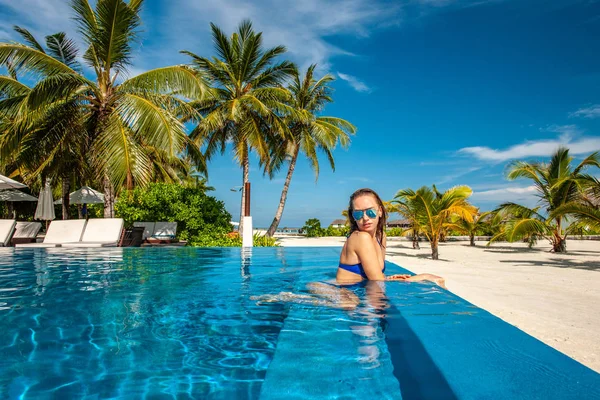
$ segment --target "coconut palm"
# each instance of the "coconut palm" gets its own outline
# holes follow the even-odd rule
[[[243,231],[243,219],[246,194],[246,184],[249,180],[249,153],[254,151],[260,160],[261,166],[270,167],[271,157],[271,145],[277,136],[285,136],[289,131],[280,115],[293,110],[284,103],[289,99],[289,93],[282,86],[285,80],[291,76],[294,70],[293,64],[288,61],[277,62],[277,58],[287,51],[283,45],[264,50],[262,43],[262,34],[254,31],[250,21],[243,21],[229,38],[217,25],[211,24],[214,45],[218,56],[211,59],[199,56],[188,51],[182,51],[191,57],[193,66],[197,71],[207,78],[214,87],[211,97],[190,102],[190,106],[200,114],[202,118],[195,118],[197,125],[190,135],[199,146],[205,146],[205,158],[210,159],[218,149],[223,154],[229,142],[232,146],[235,160],[242,169],[242,192],[239,230]]]
[[[319,79],[315,79],[314,72],[316,65],[312,64],[307,70],[305,76],[301,78],[298,70],[294,69],[292,81],[288,88],[292,96],[289,104],[297,113],[288,116],[287,121],[291,135],[289,138],[285,138],[281,144],[277,146],[279,154],[290,160],[278,207],[273,220],[266,234],[268,236],[273,236],[280,222],[284,209],[290,184],[300,152],[308,159],[317,179],[320,167],[317,152],[321,151],[327,156],[332,170],[336,170],[332,152],[339,142],[346,149],[351,141],[349,135],[356,133],[355,126],[343,119],[329,116],[316,116],[327,104],[333,102],[330,85],[335,79],[330,75],[326,75]]]
[[[412,240],[412,245],[414,249],[420,249],[419,240],[419,236],[422,230],[421,226],[419,225],[417,201],[409,198],[400,199],[396,198],[388,203],[391,205],[388,208],[389,211],[398,213],[410,222],[410,227],[403,232],[403,236],[411,236]]]
[[[33,74],[37,83],[19,104],[28,108],[21,113],[30,116],[38,115],[42,120],[47,111],[64,103],[75,104],[79,111],[78,132],[86,139],[85,156],[100,176],[105,192],[105,217],[113,216],[115,192],[123,186],[130,188],[135,184],[146,185],[158,172],[163,177],[170,177],[182,153],[200,168],[204,166],[201,155],[186,134],[183,124],[177,118],[173,111],[183,103],[183,98],[201,98],[206,92],[206,85],[196,72],[185,66],[170,66],[149,71],[118,83],[126,74],[131,62],[132,47],[137,38],[142,0],[99,0],[94,9],[87,0],[72,0],[71,5],[83,41],[87,47],[82,59],[93,72],[93,79],[88,79],[79,69],[65,60],[58,60],[30,41],[26,44],[12,43],[0,43],[0,64],[11,66],[11,70]],[[18,129],[5,139],[7,143],[21,143],[28,132]],[[2,108],[8,107],[12,104],[2,104]]]
[[[0,155],[5,168],[16,169],[23,179],[32,185],[41,177],[40,182],[44,182],[46,177],[62,183],[63,219],[68,219],[69,195],[72,180],[80,181],[82,176],[90,170],[85,167],[84,153],[85,135],[80,134],[80,109],[74,101],[56,101],[51,106],[35,112],[27,105],[33,88],[17,80],[17,67],[8,60],[10,76],[0,76],[0,96],[3,100],[0,107]],[[45,37],[46,49],[41,45],[30,32],[16,25],[15,30],[21,35],[24,41],[37,50],[52,57],[76,70],[80,68],[76,60],[77,50],[73,42],[61,32]]]
[[[475,246],[475,235],[485,227],[488,223],[489,218],[492,213],[491,211],[480,213],[479,214],[479,210],[476,210],[476,214],[472,216],[472,218],[470,221],[462,217],[458,217],[454,218],[450,229],[453,229],[459,232],[467,234],[469,237],[471,246]]]
[[[424,186],[416,191],[409,189],[400,190],[395,197],[396,204],[404,204],[410,206],[415,223],[431,243],[432,257],[435,261],[439,258],[438,247],[440,236],[444,229],[452,224],[450,219],[453,215],[471,222],[477,209],[470,204],[467,199],[472,194],[472,190],[467,186],[460,186],[454,187],[442,193],[438,191],[435,187],[429,188]]]
[[[539,199],[540,207],[531,208],[510,202],[501,204],[498,210],[509,223],[505,229],[506,239],[512,241],[528,238],[545,237],[552,245],[552,252],[566,252],[566,239],[570,229],[564,227],[564,217],[566,208],[561,208],[562,213],[554,211],[568,204],[573,205],[581,200],[586,182],[589,182],[588,176],[583,173],[589,167],[600,167],[600,158],[598,152],[591,154],[575,167],[573,169],[572,162],[573,158],[569,156],[569,149],[560,147],[552,157],[549,163],[531,163],[523,161],[516,161],[509,167],[508,179],[526,178],[533,181]]]
[[[558,216],[571,216],[577,220],[574,224],[582,228],[600,231],[600,179],[590,176],[583,177],[584,185],[584,190],[580,199],[562,205],[558,207],[550,214],[550,218],[554,218]]]

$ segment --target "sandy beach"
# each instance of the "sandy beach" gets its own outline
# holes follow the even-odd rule
[[[449,290],[476,305],[490,312],[596,371],[600,371],[600,241],[568,240],[568,254],[549,253],[550,246],[541,240],[532,250],[524,244],[499,243],[489,247],[485,246],[486,242],[478,242],[476,247],[469,246],[467,242],[441,243],[440,248],[440,261],[431,261],[429,244],[421,243],[421,250],[414,250],[409,241],[392,238],[388,240],[387,259],[415,273],[429,272],[445,278]],[[284,246],[341,246],[346,238],[296,238],[281,238],[280,243]]]

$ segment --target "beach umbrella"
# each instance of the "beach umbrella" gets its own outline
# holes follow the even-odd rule
[[[39,200],[35,197],[25,193],[18,190],[10,189],[0,190],[0,201],[9,202],[33,201],[37,201]]]
[[[19,188],[23,188],[27,187],[26,185],[21,183],[2,175],[0,175],[0,189],[8,189]]]
[[[78,190],[74,192],[70,193],[69,197],[70,201],[70,204],[91,204],[104,203],[104,194],[101,193],[87,186],[84,186]],[[58,199],[54,204],[62,204],[62,199]]]
[[[15,189],[5,189],[0,191],[0,201],[6,202],[11,204],[7,204],[8,211],[8,215],[12,214],[13,218],[16,218],[16,213],[13,206],[12,203],[17,202],[22,202],[27,201],[31,202],[39,200],[35,197]]]
[[[46,221],[55,219],[55,214],[54,209],[53,198],[51,188],[51,180],[47,178],[45,185],[43,189],[40,193],[38,200],[38,204],[36,209],[34,218],[41,220],[47,220]]]

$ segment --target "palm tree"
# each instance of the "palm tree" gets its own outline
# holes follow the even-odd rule
[[[326,116],[316,116],[327,104],[333,102],[330,84],[335,79],[330,75],[326,75],[318,80],[314,78],[314,70],[316,65],[312,64],[308,69],[302,80],[298,71],[294,69],[292,83],[287,87],[292,96],[290,105],[297,112],[287,118],[291,136],[278,145],[279,154],[289,159],[289,165],[276,214],[266,234],[268,236],[273,236],[280,222],[284,209],[290,184],[300,152],[306,156],[310,163],[317,179],[319,172],[318,150],[322,151],[328,158],[331,168],[335,171],[335,166],[332,151],[339,142],[346,149],[350,142],[349,135],[356,132],[354,125],[341,118]]]
[[[410,207],[410,212],[413,217],[416,226],[418,226],[430,242],[432,251],[432,257],[435,261],[439,258],[438,247],[440,236],[444,229],[452,224],[449,218],[456,216],[463,218],[468,221],[472,221],[476,208],[468,203],[467,199],[471,195],[472,191],[468,186],[459,186],[449,189],[445,192],[441,193],[434,187],[430,188],[424,186],[416,191],[409,189],[405,189],[398,192],[395,197],[395,202],[400,205],[406,205]]]
[[[130,188],[135,184],[145,185],[158,173],[169,177],[182,153],[201,169],[204,165],[201,155],[186,134],[183,123],[179,121],[173,111],[183,103],[183,98],[201,98],[206,92],[206,84],[197,73],[185,66],[171,66],[148,71],[119,83],[119,78],[125,75],[131,63],[131,54],[141,20],[139,14],[143,0],[99,0],[94,10],[87,0],[71,0],[71,6],[79,25],[79,31],[87,47],[82,59],[93,72],[94,79],[88,79],[80,70],[64,60],[59,60],[46,53],[29,40],[27,45],[15,43],[0,43],[0,65],[9,65],[15,70],[36,74],[38,80],[26,98],[21,98],[19,105],[26,105],[25,115],[44,114],[47,110],[65,103],[76,105],[80,115],[77,125],[80,135],[86,139],[85,154],[94,170],[99,171],[105,194],[105,217],[113,217],[115,192],[123,186]],[[21,129],[4,139],[9,143],[21,143],[27,133]]]
[[[190,135],[199,146],[205,145],[205,156],[208,160],[218,149],[223,154],[228,143],[232,144],[236,161],[242,169],[242,193],[239,231],[243,231],[243,219],[246,194],[246,184],[249,179],[249,156],[251,151],[256,152],[262,166],[270,169],[271,155],[271,145],[277,136],[284,136],[290,133],[280,115],[292,111],[285,103],[289,98],[289,94],[281,85],[294,73],[294,65],[288,61],[277,62],[277,58],[287,51],[284,46],[278,46],[265,50],[262,45],[262,34],[254,32],[250,21],[243,21],[229,38],[216,25],[211,24],[214,45],[218,56],[211,59],[199,56],[188,51],[181,52],[192,57],[193,67],[214,85],[211,97],[190,102],[190,106],[201,115],[190,120],[197,120],[197,125]]]
[[[480,213],[476,209],[476,214],[472,216],[471,222],[463,217],[459,217],[455,218],[450,228],[466,234],[469,236],[471,246],[475,246],[475,236],[482,228],[488,224],[488,217],[493,213],[489,211],[487,212]]]
[[[549,163],[531,163],[523,161],[516,161],[509,168],[508,179],[526,178],[532,180],[539,198],[540,206],[535,208],[530,208],[511,202],[501,204],[497,211],[503,214],[509,223],[505,230],[506,240],[513,241],[525,238],[545,237],[552,245],[552,252],[566,252],[566,239],[570,229],[564,229],[563,222],[567,204],[574,205],[581,199],[586,182],[589,182],[589,177],[583,173],[587,168],[593,166],[600,167],[600,158],[598,152],[591,154],[574,168],[571,164],[573,158],[569,156],[569,149],[560,147],[552,157]],[[562,212],[556,212],[559,207]]]
[[[0,110],[0,154],[3,164],[9,164],[11,169],[17,169],[22,178],[31,185],[41,176],[43,181],[48,177],[62,183],[62,196],[63,219],[68,219],[69,197],[70,188],[73,180],[79,181],[90,170],[86,168],[82,155],[86,136],[79,134],[80,110],[73,101],[58,101],[40,112],[33,112],[28,105],[32,88],[17,80],[17,67],[8,60],[9,76],[0,76],[0,95],[4,101]],[[46,49],[44,49],[31,33],[23,28],[15,26],[15,29],[30,46],[78,71],[79,65],[76,60],[77,50],[73,42],[61,32],[46,37]]]
[[[558,207],[550,214],[549,218],[554,218],[558,216],[565,216],[569,215],[575,218],[576,222],[573,224],[583,228],[591,229],[596,231],[600,231],[600,180],[592,176],[583,176],[584,188],[581,199],[569,202]]]

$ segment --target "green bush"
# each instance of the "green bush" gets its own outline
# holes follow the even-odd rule
[[[205,194],[205,188],[184,187],[177,184],[153,183],[144,188],[139,187],[121,194],[115,205],[116,216],[125,219],[127,226],[136,221],[166,221],[177,222],[177,237],[195,246],[241,246],[241,239],[228,237],[227,233],[231,231],[231,216],[226,210],[223,202]]]
[[[231,235],[226,229],[220,228],[216,228],[211,230],[204,230],[193,236],[189,242],[190,246],[203,247],[242,247],[242,241],[239,235]]]
[[[320,221],[316,218],[311,218],[306,221],[304,226],[302,228],[305,233],[306,238],[307,237],[320,237],[324,235],[325,231],[321,226],[321,225]]]
[[[277,239],[273,237],[269,237],[265,235],[260,235],[259,233],[255,233],[253,237],[253,243],[254,247],[279,247],[279,244],[277,243]]]
[[[350,230],[350,228],[346,226],[338,228],[337,227],[329,226],[324,231],[323,236],[331,236],[340,237],[347,236]]]
[[[398,237],[403,235],[404,229],[399,227],[394,227],[386,230],[386,235],[389,237]]]

